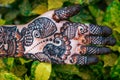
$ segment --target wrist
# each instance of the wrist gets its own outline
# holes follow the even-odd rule
[[[18,57],[23,56],[24,49],[21,41],[20,40],[21,37],[19,31],[21,27],[22,29],[22,26],[20,25],[4,25],[0,27],[0,56],[3,57],[12,57],[10,56],[14,57]]]

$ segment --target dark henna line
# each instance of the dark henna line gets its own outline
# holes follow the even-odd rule
[[[23,39],[24,37],[23,41],[25,45],[25,46],[29,46],[32,45],[34,37],[43,39],[44,38],[45,38],[52,35],[53,34],[57,31],[57,28],[54,22],[51,20],[45,17],[40,17],[42,18],[39,18],[35,20],[31,23],[29,24],[27,29],[24,30],[24,27],[21,32],[24,32],[22,33],[23,35]]]
[[[67,19],[72,16],[75,15],[80,11],[81,7],[80,5],[73,5],[75,6],[70,6],[56,10],[54,11],[53,18],[56,22],[59,22],[61,20]]]

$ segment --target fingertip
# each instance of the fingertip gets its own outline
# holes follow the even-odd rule
[[[106,44],[112,46],[114,46],[116,43],[116,39],[112,37],[108,37],[108,39],[106,39]]]
[[[97,57],[93,56],[89,56],[88,58],[87,56],[87,63],[85,64],[95,64],[99,61]]]
[[[104,36],[108,36],[112,34],[112,29],[108,27],[104,26],[106,27],[102,27],[103,32],[102,30],[103,37]]]
[[[100,49],[100,53],[105,54],[107,54],[111,52],[111,49],[107,47],[103,47]]]

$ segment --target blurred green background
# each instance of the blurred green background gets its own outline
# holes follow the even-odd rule
[[[115,46],[110,47],[112,50],[111,54],[103,55],[98,56],[100,60],[97,64],[93,65],[86,66],[66,65],[56,65],[44,63],[41,63],[37,61],[27,60],[23,58],[1,58],[0,61],[0,80],[49,80],[98,80],[120,80],[120,32],[120,1],[118,0],[0,0],[0,25],[20,24],[24,24],[28,22],[47,11],[52,9],[56,9],[59,8],[76,4],[81,4],[79,5],[85,6],[81,9],[80,13],[75,16],[70,18],[70,20],[74,22],[89,23],[101,25],[108,26],[112,28],[113,32],[112,36],[116,38],[117,42]]]

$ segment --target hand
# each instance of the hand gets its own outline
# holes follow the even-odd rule
[[[76,6],[71,6],[63,8],[56,10],[49,11],[42,15],[36,18],[30,22],[24,25],[20,25],[8,27],[4,26],[5,27],[0,27],[0,52],[2,53],[1,56],[12,56],[17,57],[24,56],[31,59],[38,60],[42,62],[49,62],[59,64],[78,64],[82,65],[86,64],[90,64],[98,62],[98,60],[96,56],[94,55],[100,54],[104,54],[109,53],[112,51],[108,48],[104,46],[107,45],[111,45],[112,47],[115,43],[116,42],[114,38],[108,36],[111,34],[112,34],[112,30],[110,28],[96,25],[90,24],[84,24],[71,22],[67,21],[68,18],[76,14],[80,11],[81,7],[78,5],[74,5]]]

